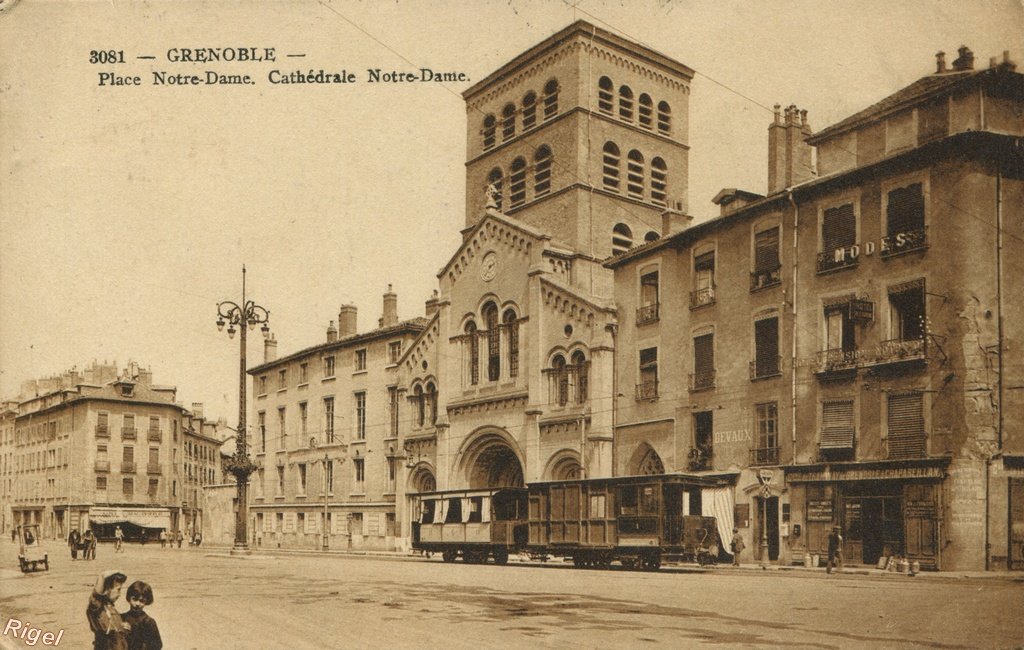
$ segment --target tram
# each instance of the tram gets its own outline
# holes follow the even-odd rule
[[[527,538],[526,518],[527,490],[522,488],[497,488],[493,489],[442,491],[416,494],[413,503],[412,545],[414,549],[428,553],[440,552],[445,562],[452,562],[461,556],[465,562],[483,563],[491,556],[498,565],[507,563],[510,553],[519,552],[526,546]]]

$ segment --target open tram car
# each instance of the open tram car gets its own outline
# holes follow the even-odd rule
[[[413,524],[413,547],[417,550],[442,553],[445,561],[453,561],[460,555],[468,562],[485,562],[490,555],[499,565],[507,562],[510,553],[527,552],[534,556],[556,555],[571,558],[577,568],[606,568],[618,560],[625,568],[657,570],[666,558],[711,565],[718,556],[719,541],[714,517],[686,514],[691,511],[700,512],[701,488],[720,486],[720,479],[678,474],[539,482],[520,488],[438,492],[418,494],[414,503],[419,522]]]

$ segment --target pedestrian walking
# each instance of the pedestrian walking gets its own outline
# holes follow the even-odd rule
[[[842,547],[843,543],[843,539],[841,535],[841,530],[839,526],[834,526],[828,537],[828,558],[826,566],[826,573],[831,574],[834,566],[838,566],[838,570],[841,571],[843,566]]]
[[[129,624],[130,628],[127,639],[128,650],[161,650],[162,642],[156,621],[144,611],[145,607],[152,604],[154,599],[151,586],[141,581],[137,581],[128,586],[126,597],[131,609],[123,615],[124,620]]]
[[[98,577],[89,599],[86,614],[89,625],[94,634],[93,650],[127,650],[127,638],[128,628],[121,616],[117,611],[114,604],[119,597],[127,576],[119,571],[108,571]]]
[[[96,559],[96,549],[97,541],[93,532],[91,529],[87,529],[83,536],[82,542],[83,550],[83,559]]]
[[[733,536],[730,545],[731,551],[733,556],[732,563],[733,566],[740,566],[740,555],[745,548],[745,544],[741,535],[739,534],[738,529],[734,528],[733,531]]]
[[[124,552],[123,545],[124,535],[122,530],[120,526],[117,526],[115,530],[115,552]]]
[[[73,529],[70,534],[68,540],[72,560],[76,560],[78,555],[79,545],[81,540],[79,531],[77,529]]]
[[[161,548],[166,548],[167,536],[166,530],[162,529],[161,530],[159,536],[160,540]]]

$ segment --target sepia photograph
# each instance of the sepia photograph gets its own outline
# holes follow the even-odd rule
[[[1021,1],[743,0],[0,0],[0,649],[187,650],[365,648],[1024,648],[1024,66],[1024,5]]]

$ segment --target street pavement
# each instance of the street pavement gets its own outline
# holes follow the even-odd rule
[[[411,556],[298,553],[257,554],[244,558],[230,557],[225,549],[127,545],[124,553],[114,553],[111,544],[100,545],[97,561],[72,561],[63,546],[50,541],[50,570],[24,575],[17,568],[17,546],[0,541],[0,625],[13,618],[54,635],[63,630],[60,647],[79,649],[92,647],[84,610],[95,576],[114,568],[152,584],[156,602],[147,610],[158,623],[166,649],[463,648],[805,647],[810,648],[999,648],[1024,646],[1024,582],[1016,574],[962,575],[876,575],[857,569],[829,577],[819,570],[762,570],[757,567],[667,567],[658,572],[577,570],[561,562],[512,563],[508,566],[452,564]],[[26,648],[27,641],[0,635],[0,648]]]

